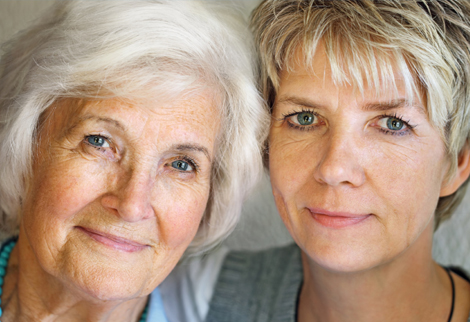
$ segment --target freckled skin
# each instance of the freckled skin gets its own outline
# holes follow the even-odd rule
[[[25,305],[37,289],[40,296],[49,300],[35,312],[24,311],[32,317],[42,310],[57,313],[69,307],[68,315],[75,316],[74,307],[81,307],[79,316],[95,320],[87,310],[100,312],[100,306],[114,309],[111,321],[128,320],[129,308],[124,307],[126,314],[119,313],[119,305],[135,298],[145,298],[172,270],[197,232],[209,196],[211,170],[218,127],[218,113],[212,96],[206,93],[186,97],[168,104],[158,104],[158,100],[131,102],[116,99],[81,103],[65,100],[46,118],[33,167],[33,176],[27,181],[28,191],[24,201],[19,240],[16,246],[21,263],[28,263],[19,267],[19,277],[32,286],[33,291],[27,291]],[[81,227],[124,238],[143,245],[141,250],[128,252],[105,245],[83,232]],[[95,147],[86,140],[89,135],[98,135],[105,138],[106,147]],[[194,144],[206,149],[207,155],[199,151],[178,149],[174,146]],[[179,159],[189,164],[188,171],[173,168],[172,162]],[[94,303],[87,307],[84,303]]]

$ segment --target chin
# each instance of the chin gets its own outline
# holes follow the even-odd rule
[[[81,278],[77,279],[77,276],[68,276],[69,283],[74,285],[79,292],[84,294],[93,301],[115,301],[126,300],[146,295],[145,292],[147,285],[146,281],[135,278],[131,272],[125,272],[114,269],[95,267],[86,271]]]
[[[143,258],[134,258],[134,261],[125,261],[118,257],[113,260],[109,255],[103,256],[98,253],[82,251],[78,251],[74,253],[68,252],[67,255],[60,258],[60,266],[56,276],[79,293],[93,301],[104,301],[125,300],[145,295],[151,291],[156,285],[152,287],[156,276],[153,265],[143,255]]]
[[[351,243],[340,244],[326,243],[325,244],[317,243],[317,245],[312,244],[308,245],[299,245],[303,252],[304,260],[307,260],[310,267],[312,268],[317,267],[331,272],[342,273],[354,273],[368,270],[378,266],[387,261],[387,259],[379,255],[372,249],[366,245],[364,246]]]
[[[83,291],[89,296],[96,300],[101,301],[115,301],[132,299],[138,297],[142,296],[147,294],[142,294],[142,285],[132,285],[131,279],[124,280],[120,275],[115,277],[109,274],[106,276],[97,276],[97,278],[92,281],[89,281],[83,285]]]

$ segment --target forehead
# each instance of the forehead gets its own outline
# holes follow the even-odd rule
[[[49,120],[47,127],[57,133],[71,130],[82,125],[92,123],[114,127],[131,137],[139,137],[145,133],[157,133],[161,138],[168,134],[178,132],[181,139],[190,136],[211,138],[217,134],[220,118],[217,99],[208,91],[195,94],[184,95],[171,100],[158,100],[158,98],[133,100],[120,98],[97,100],[65,99],[61,101],[45,113],[45,119]]]
[[[140,99],[134,100],[117,98],[100,101],[88,101],[78,112],[79,116],[86,114],[121,115],[130,126],[145,122],[152,120],[157,121],[162,120],[162,124],[165,120],[188,125],[196,124],[207,118],[213,118],[218,114],[217,105],[213,96],[208,93],[192,94],[184,95],[168,100],[162,100],[158,98]]]

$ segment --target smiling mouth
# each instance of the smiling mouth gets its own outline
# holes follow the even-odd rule
[[[76,228],[90,237],[96,241],[108,247],[127,252],[135,252],[140,251],[148,247],[148,245],[143,244],[124,238],[113,235],[108,234],[92,229],[79,226],[76,226]]]
[[[323,226],[331,228],[342,228],[358,224],[369,218],[373,214],[354,214],[339,212],[332,212],[321,209],[312,209],[308,208],[309,212],[314,220]]]

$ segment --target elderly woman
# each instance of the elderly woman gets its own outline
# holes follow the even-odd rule
[[[378,1],[364,0],[327,1],[317,0],[266,0],[253,12],[253,24],[261,58],[264,95],[271,107],[272,121],[269,139],[269,168],[274,199],[280,214],[296,245],[255,253],[235,252],[225,256],[206,317],[209,322],[260,321],[394,321],[461,322],[470,320],[470,283],[459,270],[442,267],[432,260],[432,236],[439,223],[448,217],[463,197],[470,170],[468,139],[470,132],[470,3],[466,0],[403,1],[399,0]]]
[[[232,13],[207,2],[141,1],[61,1],[36,25],[23,32],[9,43],[1,62],[0,97],[0,160],[1,170],[0,193],[0,212],[4,231],[15,236],[3,244],[0,255],[1,321],[145,321],[151,293],[171,271],[189,245],[192,252],[206,249],[224,237],[235,225],[244,193],[253,185],[262,168],[260,142],[264,141],[267,119],[254,83],[252,60],[242,22]],[[152,294],[148,320],[163,321],[164,316],[151,308],[158,306],[159,291]]]

